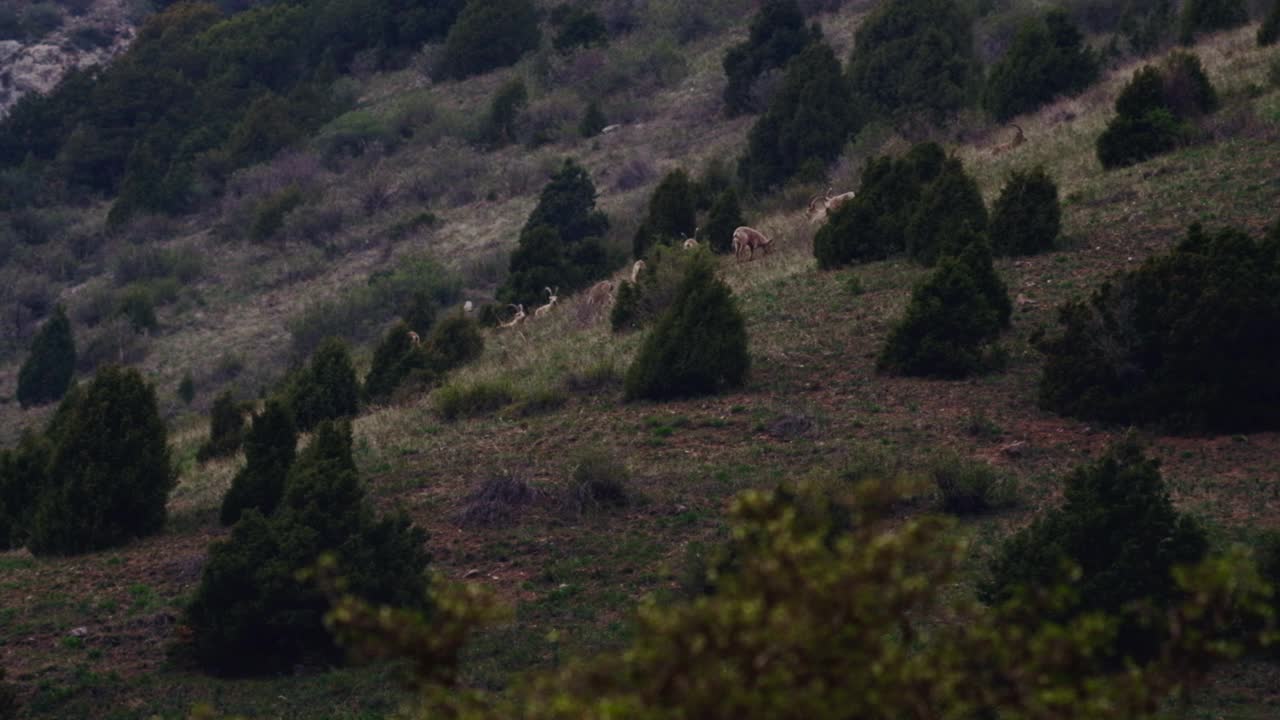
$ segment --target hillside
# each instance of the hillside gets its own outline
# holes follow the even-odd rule
[[[379,508],[403,508],[427,533],[433,568],[448,578],[485,584],[516,609],[512,619],[484,634],[466,655],[464,681],[482,689],[504,689],[518,673],[625,644],[632,608],[646,596],[679,596],[693,566],[725,537],[724,509],[735,494],[893,458],[915,476],[944,450],[989,462],[1017,483],[1013,507],[961,523],[977,569],[1000,539],[1059,501],[1064,473],[1100,453],[1123,429],[1065,418],[1038,408],[1035,390],[1043,362],[1030,338],[1056,322],[1056,307],[1177,243],[1192,221],[1262,232],[1280,204],[1280,97],[1274,50],[1255,46],[1256,24],[1202,38],[1193,48],[1230,109],[1212,121],[1212,139],[1121,170],[1102,171],[1093,150],[1117,94],[1145,59],[1116,58],[1091,89],[1016,118],[1028,142],[1005,153],[991,152],[1009,133],[972,109],[929,135],[963,160],[990,206],[1010,170],[1042,164],[1058,182],[1063,203],[1063,239],[1055,252],[995,262],[1017,303],[1003,372],[958,382],[892,377],[876,372],[876,352],[927,270],[900,258],[826,272],[817,270],[804,204],[822,183],[797,183],[745,206],[749,223],[775,238],[776,251],[754,261],[716,260],[745,315],[753,364],[747,387],[713,398],[665,403],[622,402],[621,378],[642,340],[639,333],[616,334],[576,296],[518,332],[486,328],[484,355],[448,377],[454,388],[486,383],[508,390],[513,402],[474,418],[447,423],[437,412],[440,391],[365,410],[355,422],[355,461]],[[14,311],[0,357],[0,436],[7,444],[48,420],[54,408],[20,409],[16,378],[37,318],[23,314],[30,296],[69,308],[86,379],[95,364],[121,360],[141,368],[157,390],[180,471],[164,533],[112,550],[70,558],[35,558],[24,550],[0,554],[0,661],[33,717],[183,717],[198,702],[247,717],[383,718],[402,700],[385,665],[255,680],[209,679],[173,650],[211,542],[228,535],[217,523],[218,506],[243,457],[196,464],[213,398],[223,390],[256,399],[313,347],[316,333],[350,335],[362,372],[395,310],[370,303],[371,318],[335,318],[331,301],[347,302],[377,274],[417,268],[426,256],[458,277],[453,304],[490,302],[505,277],[508,257],[548,175],[569,155],[589,170],[612,224],[606,245],[618,259],[626,256],[650,193],[668,169],[698,172],[741,155],[755,116],[724,119],[722,56],[744,37],[752,3],[725,1],[707,12],[707,27],[678,43],[678,10],[644,15],[645,28],[567,57],[542,49],[511,67],[451,83],[422,72],[435,44],[398,70],[353,69],[343,80],[355,104],[273,159],[230,173],[225,193],[177,217],[145,214],[108,231],[109,197],[33,211],[53,228],[42,245],[12,244],[3,272],[4,303]],[[1262,530],[1280,529],[1280,433],[1201,437],[1145,435],[1179,509],[1200,517],[1215,542],[1251,541]],[[1168,717],[1267,718],[1277,714],[1276,665],[1251,658],[1234,664]],[[576,512],[564,498],[577,460],[589,451],[602,452],[629,468],[631,503],[615,512]],[[519,143],[487,151],[467,141],[503,83],[519,77],[532,89]],[[526,482],[538,498],[504,523],[476,529],[458,521],[480,483],[505,474]],[[857,135],[828,173],[833,188],[854,188],[869,157],[904,151],[916,140],[880,125]],[[155,326],[140,335],[110,314],[120,294],[136,283],[170,283]],[[303,187],[306,199],[271,243],[246,240],[260,200],[289,187]],[[826,3],[812,17],[842,60],[873,3]],[[601,93],[612,131],[586,140],[574,131],[589,93]],[[987,61],[1005,46],[1012,12],[980,21],[978,35]],[[339,138],[354,136],[364,148],[356,157],[326,153]],[[195,380],[194,402],[177,397],[184,375]],[[932,510],[938,499],[925,490],[911,507]],[[164,270],[135,269],[162,255]]]

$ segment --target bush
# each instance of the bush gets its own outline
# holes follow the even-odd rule
[[[331,555],[350,590],[381,603],[422,608],[425,604],[427,554],[424,549],[425,534],[401,518],[377,520],[361,485],[352,458],[349,426],[321,423],[311,444],[289,470],[283,502],[274,515],[267,518],[255,509],[246,511],[234,527],[230,540],[212,544],[200,584],[186,612],[186,623],[192,630],[194,655],[204,669],[222,675],[245,675],[281,672],[303,662],[338,664],[344,655],[322,622],[330,603],[318,589],[298,582],[297,573],[312,568],[323,556]]]
[[[105,549],[158,532],[164,524],[168,494],[174,483],[165,425],[158,412],[154,391],[136,370],[110,367],[101,370],[89,385],[65,408],[60,408],[57,431],[49,431],[54,444],[47,488],[38,499],[30,546],[33,553],[69,555]]]
[[[782,85],[767,109],[749,131],[747,149],[738,166],[738,176],[752,191],[761,192],[771,190],[798,176],[813,180],[825,173],[825,168],[840,155],[847,139],[854,129],[853,108],[848,86],[833,50],[820,36],[815,36],[804,49],[787,63]]]
[[[860,124],[876,118],[901,119],[922,116],[939,123],[970,103],[974,96],[972,87],[981,72],[975,55],[971,19],[954,0],[892,0],[877,7],[858,30],[849,67],[849,75]]]
[[[558,30],[551,44],[558,52],[567,54],[577,48],[585,48],[607,44],[608,39],[608,31],[602,18],[593,11],[577,6],[562,4],[553,9],[551,15],[551,22]]]
[[[454,520],[463,527],[491,527],[511,524],[519,510],[537,499],[538,493],[523,478],[512,472],[506,471],[491,477],[480,485],[474,492],[467,496],[465,505]]]
[[[517,397],[509,382],[494,381],[496,382],[478,382],[468,386],[452,383],[439,388],[434,395],[435,412],[443,419],[449,421],[491,414],[514,403]]]
[[[541,192],[538,204],[531,213],[521,231],[516,250],[511,254],[509,276],[497,293],[499,302],[532,306],[542,297],[544,287],[558,287],[565,296],[603,277],[611,268],[601,240],[609,229],[608,217],[596,208],[596,190],[587,171],[572,160],[567,160]]]
[[[58,306],[33,339],[30,353],[19,370],[16,396],[21,407],[25,408],[49,403],[61,399],[70,385],[74,373],[76,361],[76,350],[70,322],[63,307]]]
[[[158,320],[155,311],[155,302],[153,294],[147,286],[139,284],[132,284],[122,289],[117,301],[117,316],[127,319],[134,332],[140,333],[155,330],[158,326]]]
[[[1257,42],[1259,46],[1268,46],[1276,43],[1280,36],[1280,2],[1273,2],[1258,31],[1257,36]]]
[[[579,134],[585,138],[590,138],[600,134],[603,129],[608,126],[608,121],[601,109],[598,101],[592,100],[587,106],[578,127]]]
[[[1106,612],[1123,620],[1110,652],[1112,660],[1151,660],[1153,647],[1169,629],[1146,621],[1159,617],[1182,597],[1172,576],[1173,567],[1200,562],[1208,552],[1207,536],[1191,517],[1174,512],[1155,460],[1148,459],[1132,433],[1112,446],[1100,460],[1074,470],[1065,480],[1064,503],[1003,542],[989,566],[989,576],[980,588],[982,599],[993,603],[1006,601],[1022,591],[1039,591],[1051,587],[1064,561],[1075,565],[1081,573],[1071,600],[1053,620],[1069,620],[1088,612]],[[1147,618],[1134,603],[1152,604],[1158,613]]]
[[[484,345],[478,322],[468,317],[461,312],[455,311],[438,322],[424,342],[424,350],[428,368],[436,373],[442,374],[462,366],[476,359],[483,353]]]
[[[468,0],[448,34],[438,70],[443,78],[462,79],[514,64],[527,52],[537,49],[541,39],[539,28],[538,10],[530,0]]]
[[[1256,555],[1259,572],[1263,580],[1269,584],[1273,590],[1271,598],[1271,606],[1273,617],[1280,613],[1280,532],[1272,530],[1264,532],[1260,540],[1257,544]],[[1272,657],[1280,656],[1280,650],[1273,646]]]
[[[732,250],[732,237],[735,230],[746,223],[741,210],[736,190],[730,187],[720,192],[712,203],[705,221],[698,229],[697,235],[700,242],[707,244],[711,251],[722,255]]]
[[[567,491],[565,504],[574,514],[581,515],[600,510],[608,510],[626,507],[631,501],[629,494],[630,475],[625,465],[617,461],[603,451],[587,452],[578,459]]]
[[[914,290],[904,318],[892,329],[880,354],[877,366],[881,371],[905,375],[953,379],[965,377],[991,368],[999,360],[992,347],[1002,329],[1009,326],[1012,308],[1005,285],[992,266],[989,250],[984,239],[970,235],[959,257],[945,256],[933,273]]]
[[[994,254],[1001,256],[1013,256],[1030,255],[1052,250],[1060,232],[1061,216],[1057,185],[1042,166],[1028,171],[1014,171],[1006,181],[993,207],[990,230]]]
[[[654,329],[646,338],[626,377],[625,386],[627,400],[644,398],[656,400],[712,394],[743,385],[749,365],[745,323],[729,288],[714,275],[714,265],[705,259],[691,264],[678,290],[672,305],[663,313]]]
[[[815,235],[814,252],[821,269],[832,269],[852,263],[881,260],[906,250],[908,224],[914,215],[923,191],[940,173],[946,161],[946,155],[940,146],[934,143],[924,143],[915,146],[901,158],[884,157],[872,158],[863,169],[860,188],[855,198],[841,205]]]
[[[1139,269],[1112,278],[1085,300],[1072,300],[1058,310],[1059,333],[1040,339],[1037,347],[1047,356],[1039,387],[1040,406],[1065,415],[1108,422],[1146,425],[1170,432],[1243,432],[1280,428],[1280,377],[1274,372],[1280,340],[1280,310],[1274,301],[1280,294],[1280,233],[1274,230],[1257,243],[1238,230],[1226,229],[1212,234],[1193,224],[1186,238],[1169,253],[1148,259]]]
[[[43,2],[29,5],[22,16],[22,23],[26,32],[30,38],[38,40],[62,27],[64,20],[61,10],[53,3]]]
[[[5,682],[5,670],[0,666],[0,720],[15,720],[18,716],[19,705],[17,688],[11,684]]]
[[[296,186],[290,186],[262,200],[255,208],[252,222],[249,231],[249,239],[257,244],[270,240],[284,227],[285,217],[305,201],[301,189]]]
[[[995,468],[985,462],[969,460],[955,455],[948,455],[932,461],[929,470],[929,476],[939,493],[942,509],[949,514],[964,516],[990,512],[1012,501],[1012,483]]]
[[[1065,11],[1054,8],[1042,18],[1027,21],[1017,33],[1009,50],[991,69],[983,97],[983,105],[998,121],[1004,121],[1016,115],[1032,111],[1060,96],[1077,94],[1097,80],[1100,71],[1098,59],[1085,43],[1081,34]]]
[[[1137,71],[1118,97],[1115,106],[1117,113],[1097,141],[1097,155],[1105,169],[1129,166],[1174,149],[1193,140],[1197,134],[1192,121],[1217,109],[1218,101],[1215,91],[1204,72],[1197,56],[1180,52],[1171,55],[1162,67],[1147,66]]]
[[[189,406],[195,397],[196,390],[194,380],[189,371],[183,375],[178,385],[177,390],[177,396],[184,404]]]
[[[29,431],[24,431],[16,447],[0,451],[0,551],[21,548],[28,542],[37,502],[46,488],[53,446],[47,436]]]
[[[752,90],[757,80],[768,71],[783,68],[790,59],[801,52],[811,39],[802,13],[794,0],[771,0],[763,5],[752,19],[747,40],[728,49],[723,59],[723,66],[727,81],[723,98],[730,117],[762,109],[755,106]]]
[[[303,432],[309,431],[325,420],[334,420],[355,415],[358,409],[359,386],[346,344],[338,338],[329,338],[317,349],[308,366],[297,373],[287,390],[288,402],[299,430]]]
[[[906,245],[908,254],[915,260],[927,266],[935,264],[942,256],[959,254],[964,246],[960,243],[972,235],[985,235],[988,223],[988,214],[976,181],[967,173],[958,157],[951,157],[944,162],[940,172],[924,189],[906,230]]]
[[[402,322],[390,329],[375,351],[370,369],[363,386],[363,396],[367,402],[379,403],[389,400],[396,389],[412,372],[425,370],[427,366],[427,357],[420,347],[415,347],[411,340],[409,326]]]
[[[706,263],[710,260],[702,249],[692,252],[669,246],[661,246],[653,249],[646,258],[646,268],[638,275],[635,283],[621,280],[610,314],[611,327],[614,332],[619,332],[639,329],[650,324],[659,317],[672,305],[691,266],[697,263]]]
[[[1237,27],[1249,23],[1248,11],[1243,0],[1187,0],[1183,6],[1180,22],[1180,42],[1187,45],[1192,43],[1196,34],[1203,32],[1213,32]]]
[[[210,437],[197,451],[196,460],[202,463],[214,458],[233,455],[240,449],[244,431],[244,415],[245,409],[241,403],[237,402],[229,391],[224,391],[214,401],[210,415]]]
[[[686,237],[693,237],[697,228],[697,212],[694,188],[687,173],[681,168],[667,174],[658,185],[650,197],[647,216],[638,229],[633,241],[633,254],[636,259],[643,258],[650,247],[656,244],[672,244]]]
[[[219,518],[223,526],[235,525],[245,510],[254,509],[266,517],[273,514],[283,495],[287,474],[295,459],[297,435],[293,420],[286,406],[279,401],[268,400],[262,412],[254,416],[249,431],[245,433],[243,444],[247,463],[234,477],[221,505]]]
[[[480,138],[483,143],[491,147],[499,147],[510,143],[515,137],[517,120],[528,104],[528,91],[522,79],[514,78],[501,86],[491,101],[489,109],[480,129]]]

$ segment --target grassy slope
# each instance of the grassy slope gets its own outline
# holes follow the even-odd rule
[[[880,263],[838,273],[816,273],[808,249],[812,229],[785,207],[759,222],[783,247],[764,261],[722,266],[747,314],[755,368],[748,389],[725,397],[683,403],[622,405],[617,387],[597,396],[576,395],[559,411],[529,418],[505,414],[449,425],[434,418],[430,398],[368,414],[357,423],[358,459],[380,504],[403,507],[429,529],[436,567],[449,576],[489,583],[518,606],[515,621],[484,636],[473,650],[469,671],[473,683],[500,688],[511,671],[553,663],[558,656],[613,647],[625,638],[628,607],[647,594],[676,589],[686,558],[717,539],[724,507],[734,492],[837,469],[869,443],[918,460],[942,446],[988,459],[1019,478],[1022,502],[1017,510],[963,526],[975,539],[975,562],[996,538],[1054,499],[1061,473],[1101,449],[1115,433],[1041,412],[1033,401],[1038,362],[1026,339],[1035,328],[1052,322],[1053,305],[1173,242],[1192,219],[1258,228],[1274,219],[1280,173],[1280,94],[1271,92],[1252,101],[1260,120],[1251,130],[1117,173],[1100,173],[1091,145],[1129,68],[1118,70],[1103,88],[1021,120],[1030,144],[994,160],[977,145],[958,149],[991,198],[1008,167],[1043,161],[1061,181],[1069,242],[1061,252],[999,265],[1012,291],[1027,298],[1007,339],[1011,369],[995,377],[951,383],[879,377],[873,370],[874,353],[922,270],[901,262]],[[197,675],[166,658],[182,604],[197,582],[206,544],[219,535],[213,515],[234,467],[230,462],[196,469],[189,464],[200,430],[175,433],[185,467],[166,534],[113,552],[65,560],[34,560],[24,554],[0,555],[0,661],[23,686],[36,717],[78,716],[180,717],[196,700],[263,717],[377,717],[397,702],[385,670],[362,670],[262,681],[216,681]],[[1244,437],[1152,439],[1180,507],[1202,515],[1221,539],[1237,539],[1280,518],[1280,435],[1261,434]],[[459,382],[507,379],[522,391],[558,386],[566,375],[607,363],[624,369],[638,338],[614,338],[598,323],[586,323],[572,302],[544,323],[489,338],[485,358],[460,373]],[[210,288],[204,321],[159,340],[148,365],[165,382],[175,381],[175,358],[208,356],[208,349],[286,343],[279,322],[305,296],[384,263],[384,248],[371,248],[332,271],[245,304],[254,289]],[[698,46],[691,76],[656,105],[675,109],[580,149],[596,176],[640,147],[653,148],[659,165],[708,157],[740,144],[746,123],[687,126],[681,107],[719,89],[716,62],[723,39]],[[623,512],[579,518],[562,511],[557,501],[578,451],[602,447],[630,466],[640,501]],[[479,202],[452,209],[448,224],[420,242],[454,261],[508,247],[531,201],[527,194],[494,204]],[[501,470],[516,472],[547,494],[508,528],[461,529],[453,521],[471,487]],[[1245,663],[1220,677],[1196,707],[1176,712],[1185,717],[1260,718],[1275,714],[1274,672]],[[1200,48],[1214,82],[1225,91],[1265,81],[1267,54],[1253,48],[1250,29],[1214,38]],[[230,257],[217,271],[229,279],[240,268],[287,261],[267,255]],[[607,209],[631,208],[644,193],[613,191],[608,179],[600,182]],[[564,150],[552,147],[530,157],[514,149],[497,162],[544,163]],[[392,170],[407,173],[428,151],[410,149]],[[383,97],[399,97],[404,78],[381,78]],[[851,15],[829,34],[846,43]],[[976,415],[988,419],[986,433],[972,433]],[[866,292],[849,293],[848,277],[857,276]],[[67,639],[70,629],[88,627],[85,640]],[[492,88],[460,86],[483,98]]]

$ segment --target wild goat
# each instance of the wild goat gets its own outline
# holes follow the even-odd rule
[[[522,304],[513,304],[509,306],[515,310],[515,314],[511,320],[498,324],[503,328],[511,328],[515,326],[525,319],[526,315],[524,308]]]
[[[683,249],[688,250],[696,249],[699,245],[698,241],[694,238],[684,238],[682,245]]]
[[[993,146],[991,150],[992,155],[998,155],[1018,147],[1026,142],[1022,128],[1016,124],[1011,124],[1017,133],[1011,141]]]
[[[549,297],[548,303],[535,309],[534,318],[539,318],[549,312],[551,308],[555,306],[558,300],[558,286],[554,291],[549,287],[544,288]]]
[[[733,249],[736,258],[741,262],[744,251],[748,253],[748,259],[753,260],[755,250],[760,247],[766,255],[771,250],[772,240],[756,229],[745,226],[740,226],[733,233]]]
[[[607,304],[612,300],[615,287],[614,281],[610,280],[602,280],[589,288],[586,294],[586,300],[587,304],[594,307],[603,306]]]
[[[814,224],[820,224],[825,221],[830,214],[834,212],[841,206],[856,196],[856,192],[851,191],[832,196],[832,187],[828,187],[825,195],[819,194],[810,199],[808,206],[809,221]]]
[[[646,265],[643,260],[637,260],[633,265],[630,280],[632,284],[635,284],[641,272],[645,269]]]
[[[421,340],[419,334],[411,330],[407,333],[412,347],[416,347],[421,344]]]

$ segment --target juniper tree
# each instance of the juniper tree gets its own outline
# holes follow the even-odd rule
[[[723,59],[723,66],[727,81],[723,96],[727,112],[731,117],[756,110],[751,90],[759,77],[768,71],[784,67],[790,59],[802,51],[811,39],[802,12],[794,0],[768,0],[751,20],[748,40],[729,48]]]
[[[224,391],[215,400],[210,412],[210,437],[197,451],[197,461],[203,462],[214,458],[232,455],[240,449],[244,428],[244,408],[240,402],[236,401],[230,391]]]
[[[354,416],[358,408],[359,387],[346,343],[337,338],[329,338],[323,342],[314,354],[308,366],[296,374],[287,391],[289,403],[299,430],[304,432],[312,429],[322,421]]]
[[[633,243],[633,254],[637,259],[642,258],[651,246],[657,243],[669,244],[682,238],[694,236],[696,228],[696,193],[688,175],[682,168],[670,172],[659,183],[650,197],[647,216],[636,233]]]
[[[245,510],[253,509],[269,517],[279,504],[283,492],[286,476],[295,458],[297,435],[293,420],[287,407],[280,400],[270,399],[266,404],[262,412],[254,416],[243,442],[247,464],[235,475],[223,500],[220,511],[220,521],[225,527],[236,523]]]
[[[1061,216],[1057,185],[1043,167],[1039,166],[1029,171],[1015,171],[1008,177],[993,207],[989,234],[996,255],[1028,255],[1051,250],[1060,232]]]
[[[970,233],[982,235],[987,231],[988,215],[980,190],[975,180],[967,173],[959,159],[952,156],[944,162],[939,173],[923,190],[906,229],[906,246],[908,254],[916,261],[931,266],[941,257],[948,254],[959,254],[964,245],[956,244]]]
[[[73,377],[76,361],[76,351],[70,322],[63,307],[59,305],[34,337],[29,355],[20,368],[18,376],[17,399],[23,408],[51,403],[63,397]]]
[[[736,228],[747,224],[742,214],[736,190],[730,187],[718,194],[711,206],[706,220],[698,229],[698,239],[702,242],[707,243],[713,252],[722,254],[730,252],[732,248],[732,236]]]

